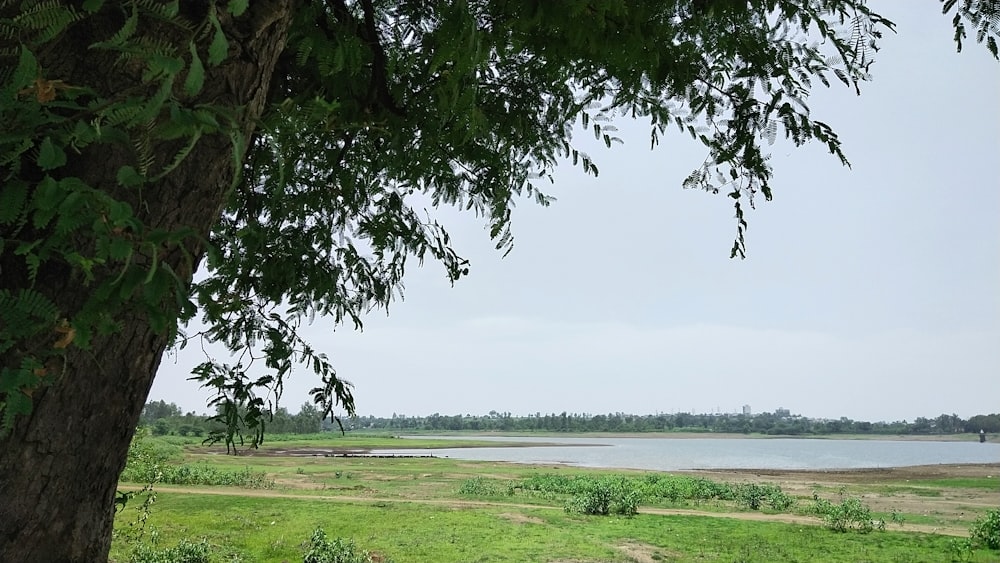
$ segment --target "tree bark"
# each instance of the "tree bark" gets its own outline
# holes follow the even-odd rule
[[[69,347],[64,371],[56,383],[34,393],[32,414],[18,419],[11,433],[0,441],[0,562],[90,562],[107,560],[114,517],[113,504],[119,475],[124,466],[128,448],[169,337],[151,329],[147,314],[130,307],[117,316],[122,330],[109,336],[95,336],[89,351]],[[163,181],[143,187],[142,206],[137,205],[138,195],[116,186],[115,173],[120,166],[133,163],[127,147],[102,145],[92,146],[56,172],[77,177],[123,201],[129,201],[146,227],[165,229],[191,228],[206,239],[223,206],[233,177],[233,146],[222,135],[203,138],[189,157]],[[271,76],[286,40],[295,0],[254,0],[245,14],[235,18],[222,15],[222,24],[230,43],[229,57],[217,67],[206,67],[205,87],[190,104],[212,103],[240,109],[243,132],[248,139],[264,106]],[[122,22],[112,16],[90,17],[72,28],[56,47],[38,57],[49,79],[60,79],[69,84],[87,85],[104,94],[141,84],[140,71],[113,62],[114,55],[86,49],[90,43],[113,34]],[[69,318],[87,298],[88,287],[57,267],[42,271],[34,288],[54,300]],[[9,254],[0,258],[4,268],[0,288],[16,290],[27,283],[12,265],[17,260]],[[161,258],[190,283],[194,268],[176,253]],[[199,259],[203,250],[192,242],[188,250]],[[203,11],[205,3],[183,2]],[[141,32],[151,35],[161,32],[152,27]],[[157,154],[174,154],[167,146]]]

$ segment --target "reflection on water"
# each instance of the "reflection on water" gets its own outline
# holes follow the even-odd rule
[[[559,463],[590,467],[610,467],[654,470],[717,469],[836,469],[893,467],[936,464],[1000,463],[1000,444],[992,443],[979,444],[975,436],[967,442],[953,442],[771,438],[767,439],[685,438],[599,438],[476,436],[483,440],[538,444],[532,447],[443,448],[430,451],[401,449],[372,451],[376,454],[427,454],[458,459],[541,464]],[[447,436],[435,436],[434,439],[455,439]]]

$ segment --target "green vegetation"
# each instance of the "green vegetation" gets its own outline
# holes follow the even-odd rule
[[[993,509],[976,519],[970,529],[970,537],[963,540],[953,540],[950,545],[953,561],[974,561],[978,549],[993,551],[1000,550],[1000,509]]]
[[[796,502],[775,485],[752,483],[723,483],[701,478],[654,473],[638,475],[588,473],[572,475],[547,473],[537,473],[520,480],[492,480],[478,475],[462,483],[458,493],[468,496],[544,498],[550,500],[563,500],[567,509],[585,514],[611,514],[634,515],[640,504],[651,506],[687,506],[691,501],[700,504],[710,501],[729,501],[741,509],[758,510],[767,507],[775,511],[788,511]]]
[[[142,544],[138,545],[130,556],[129,563],[210,563],[210,547],[204,540],[197,543],[182,539],[173,547],[160,549]]]
[[[591,562],[668,561],[678,563],[803,561],[887,563],[960,560],[985,563],[996,559],[982,539],[956,539],[927,532],[943,525],[954,531],[968,526],[960,520],[933,521],[917,512],[875,512],[860,497],[888,486],[878,482],[835,488],[830,497],[797,497],[773,482],[721,481],[690,475],[561,467],[555,468],[434,458],[373,459],[367,458],[301,458],[274,456],[231,457],[200,453],[201,447],[189,446],[180,457],[168,438],[146,436],[144,450],[174,452],[167,464],[205,466],[222,471],[249,466],[275,482],[276,490],[252,490],[233,487],[190,486],[182,490],[160,485],[142,536],[128,533],[133,516],[126,510],[118,515],[112,561],[166,563],[165,553],[205,553],[211,563],[242,561],[328,561],[413,563],[431,561],[564,561]],[[897,495],[913,502],[937,502],[901,489]],[[983,510],[976,513],[986,531],[996,518]]]
[[[610,148],[618,143],[616,121],[643,119],[654,147],[670,132],[689,136],[705,152],[681,186],[725,195],[734,207],[735,234],[730,257],[745,256],[746,209],[772,197],[770,145],[779,137],[798,147],[814,141],[845,166],[848,162],[838,134],[808,110],[812,90],[834,82],[860,94],[883,35],[895,26],[861,0],[705,1],[610,0],[559,5],[536,1],[394,2],[331,0],[210,1],[102,0],[0,1],[0,182],[0,497],[5,501],[0,526],[0,561],[99,561],[110,546],[112,494],[137,420],[165,349],[187,339],[182,327],[198,315],[203,327],[195,337],[227,349],[234,365],[206,358],[191,377],[213,390],[210,437],[232,447],[261,442],[288,377],[296,366],[317,376],[311,397],[321,416],[356,412],[352,387],[299,329],[316,316],[360,328],[366,313],[386,309],[401,295],[406,267],[425,259],[440,264],[453,283],[469,273],[469,266],[429,207],[454,206],[481,216],[499,249],[512,249],[511,210],[522,197],[546,205],[552,200],[539,189],[567,161],[596,177],[599,168],[574,136],[581,126]],[[958,48],[971,34],[997,57],[995,1],[944,2]],[[203,432],[178,423],[176,433]]]
[[[970,532],[973,542],[977,542],[992,550],[1000,550],[1000,508],[990,511],[986,514],[978,518],[971,527]]]
[[[302,563],[376,563],[390,563],[392,561],[381,556],[364,551],[358,550],[352,540],[345,540],[340,538],[328,539],[325,532],[322,528],[317,528],[312,535]]]
[[[179,457],[180,448],[167,442],[147,437],[146,429],[140,429],[136,434],[131,444],[126,465],[120,477],[121,481],[135,483],[186,485],[212,485],[235,486],[253,489],[273,488],[275,482],[263,472],[246,467],[236,470],[221,469],[204,463],[170,463]]]
[[[857,531],[863,533],[869,533],[876,529],[885,530],[885,521],[881,519],[875,520],[870,509],[860,498],[854,497],[843,498],[839,503],[832,503],[826,499],[816,498],[813,510],[816,514],[821,515],[826,526],[837,532]]]
[[[445,415],[415,416],[395,415],[390,418],[368,416],[352,417],[342,421],[344,428],[352,432],[390,434],[394,432],[419,433],[487,432],[528,433],[606,433],[670,432],[813,436],[881,436],[888,435],[953,436],[961,434],[977,434],[984,429],[990,433],[1000,432],[1000,414],[976,415],[966,420],[956,415],[943,414],[934,418],[918,417],[915,421],[877,422],[855,421],[845,417],[837,420],[819,420],[784,413],[732,414],[691,414],[687,413],[646,415],[619,413],[589,415],[570,413],[519,416],[493,411],[486,415]],[[181,417],[181,408],[161,400],[148,403],[144,408],[141,423],[149,428],[154,435],[167,435],[201,437],[221,430],[222,426],[210,416],[198,416],[190,412]],[[304,403],[297,414],[291,415],[284,407],[276,409],[272,418],[267,421],[268,441],[323,439],[324,431],[339,429],[328,419],[322,420],[314,406]]]
[[[569,432],[574,433],[597,432],[631,433],[652,432],[704,432],[744,434],[813,436],[836,435],[878,436],[883,435],[949,435],[981,432],[1000,433],[1000,414],[976,415],[967,420],[955,415],[942,414],[934,418],[919,417],[913,421],[878,422],[856,421],[844,417],[834,420],[820,420],[792,414],[786,411],[771,413],[764,412],[751,415],[723,413],[719,414],[666,413],[650,414],[610,413],[606,414],[554,413],[519,416],[494,411],[483,416],[467,415],[394,416],[390,418],[369,416],[356,417],[347,423],[349,428],[408,432],[483,431],[522,432]]]
[[[511,563],[530,561],[628,562],[623,548],[643,549],[664,561],[702,563],[800,561],[895,563],[902,561],[945,561],[951,549],[951,539],[945,536],[888,531],[871,534],[837,534],[821,526],[760,522],[698,516],[676,516],[640,513],[630,518],[587,516],[539,507],[529,509],[506,506],[467,507],[377,500],[351,503],[277,498],[227,497],[162,493],[151,522],[163,542],[192,536],[213,546],[213,562],[302,560],[300,545],[317,526],[335,530],[338,537],[353,538],[362,549],[376,551],[398,563],[425,563],[429,561],[485,561]],[[976,551],[970,561],[988,563],[995,559]],[[128,546],[115,545],[114,557],[122,557]]]
[[[991,476],[993,477],[970,478],[956,478],[934,479],[920,480],[920,487],[929,489],[942,487],[953,488],[984,489],[990,491],[995,491],[1000,490],[1000,476]],[[924,494],[932,494],[936,491],[931,490]]]

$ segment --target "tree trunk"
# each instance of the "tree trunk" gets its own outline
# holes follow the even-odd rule
[[[89,352],[70,347],[64,372],[56,383],[34,393],[32,414],[18,418],[10,435],[0,440],[0,562],[106,562],[111,540],[114,495],[131,439],[168,340],[165,334],[153,332],[146,314],[132,307],[117,315],[122,330],[110,336],[94,337]],[[243,109],[241,122],[248,139],[262,110],[276,62],[284,46],[295,0],[255,0],[243,16],[220,18],[230,44],[229,57],[219,66],[206,68],[205,88],[190,104],[213,103]],[[165,229],[191,228],[205,238],[218,218],[233,177],[233,149],[227,137],[204,137],[189,157],[163,181],[143,187],[143,205],[132,205],[146,227]],[[113,16],[91,17],[72,28],[56,47],[38,56],[48,78],[91,87],[107,96],[111,90],[141,84],[139,72],[113,63],[114,55],[86,49],[95,39],[112,35],[122,23]],[[116,186],[115,173],[123,164],[132,164],[127,146],[93,145],[57,171],[64,176],[76,176],[124,201],[136,202],[136,195]],[[63,272],[51,269],[40,273],[35,288],[56,302],[69,318],[87,298],[88,287]],[[0,255],[3,268],[0,289],[16,290],[27,285],[23,275],[12,274],[15,257]],[[162,258],[190,283],[193,269],[176,254]],[[203,11],[208,3],[192,2],[185,3]],[[203,250],[192,245],[188,250],[198,258]],[[143,31],[151,35],[161,31],[155,28]],[[156,154],[174,154],[167,149]]]

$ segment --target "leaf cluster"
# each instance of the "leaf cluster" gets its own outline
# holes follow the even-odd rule
[[[996,0],[941,0],[943,13],[955,12],[952,21],[957,50],[961,52],[963,48],[963,41],[968,38],[967,24],[973,28],[976,43],[984,43],[987,50],[995,59],[1000,60],[1000,52],[998,48],[997,38],[1000,33],[1000,3]]]
[[[174,333],[178,321],[194,313],[184,272],[192,270],[197,257],[189,250],[199,235],[189,230],[164,230],[143,216],[148,188],[167,177],[190,156],[205,135],[224,135],[237,139],[232,108],[193,103],[204,84],[205,65],[216,65],[227,55],[227,42],[218,23],[219,13],[234,15],[246,2],[232,2],[226,7],[212,5],[198,22],[180,13],[180,3],[148,0],[64,2],[8,1],[0,3],[0,116],[5,127],[0,135],[0,301],[0,413],[0,433],[11,430],[14,415],[30,413],[32,391],[55,379],[65,369],[48,361],[70,348],[89,350],[93,336],[116,332],[123,311],[139,309],[159,333]],[[112,63],[112,75],[136,74],[134,85],[110,92],[94,84],[72,81],[51,54],[82,47]],[[82,164],[110,146],[127,158],[100,182],[84,179]],[[83,287],[87,296],[82,302],[60,287]],[[90,37],[90,43],[79,45],[79,37]],[[234,167],[241,160],[234,147]]]
[[[731,256],[745,256],[746,207],[772,196],[769,146],[782,137],[796,145],[817,140],[844,164],[848,162],[834,130],[809,112],[808,97],[815,87],[840,82],[857,92],[868,76],[882,33],[894,25],[860,0],[600,0],[559,2],[466,0],[461,2],[311,0],[298,3],[272,75],[262,116],[251,127],[241,122],[243,108],[227,101],[224,89],[210,79],[213,69],[241,56],[243,34],[272,7],[240,0],[200,2],[143,0],[1,0],[0,10],[0,165],[0,287],[13,310],[32,319],[30,333],[0,335],[1,398],[8,414],[31,406],[21,398],[31,371],[47,360],[26,344],[57,328],[73,332],[72,346],[86,350],[94,335],[112,334],[127,313],[139,311],[158,332],[174,335],[181,346],[194,337],[225,345],[238,359],[232,366],[209,359],[194,371],[194,379],[213,389],[226,445],[258,444],[293,366],[303,365],[321,378],[312,395],[324,415],[355,411],[350,383],[338,377],[329,360],[298,334],[317,314],[361,328],[364,315],[401,299],[406,268],[414,262],[437,261],[453,283],[470,268],[432,209],[451,205],[482,217],[499,250],[511,251],[511,210],[522,197],[550,204],[542,189],[559,163],[569,162],[596,176],[599,164],[575,136],[582,130],[610,148],[618,144],[617,121],[638,118],[649,122],[652,147],[673,127],[705,146],[706,156],[682,185],[732,197],[738,227]],[[212,232],[158,228],[148,212],[151,192],[167,187],[181,165],[219,142],[231,149],[234,179]],[[945,13],[957,8],[956,41],[964,37],[964,20],[995,55],[996,2],[944,0]],[[59,60],[82,49],[108,63],[107,74],[92,81],[72,79]],[[97,151],[111,148],[124,157],[102,178],[83,177]],[[206,330],[189,337],[178,330],[201,309]],[[83,303],[66,297],[67,280],[87,288]],[[204,253],[206,276],[189,282]],[[195,185],[197,194],[221,187]]]
[[[249,146],[242,178],[211,238],[210,276],[195,287],[210,339],[247,353],[258,342],[282,351],[269,336],[276,330],[292,341],[299,322],[321,315],[361,327],[364,315],[401,297],[406,267],[412,259],[440,262],[451,282],[466,274],[469,267],[429,209],[448,204],[483,216],[499,250],[511,250],[510,212],[518,198],[528,197],[545,206],[552,200],[541,191],[559,162],[568,161],[597,176],[597,160],[578,147],[573,135],[580,127],[610,148],[618,143],[616,119],[648,118],[653,145],[674,125],[707,147],[708,157],[683,185],[731,194],[739,225],[733,255],[743,255],[745,222],[742,204],[761,192],[769,199],[771,171],[763,142],[773,143],[780,131],[797,145],[817,139],[846,164],[839,140],[827,124],[812,119],[805,101],[815,82],[829,85],[827,74],[856,89],[867,78],[877,38],[892,24],[857,1],[771,1],[750,3],[746,8],[702,10],[698,2],[576,2],[564,6],[530,2],[439,4],[365,1],[308,2],[298,11],[273,80],[267,109]],[[324,407],[352,409],[354,399],[329,384],[315,390]]]

